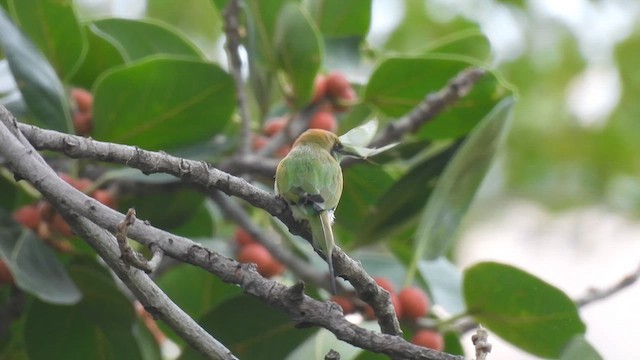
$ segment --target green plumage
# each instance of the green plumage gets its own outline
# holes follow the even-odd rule
[[[297,139],[288,155],[279,162],[276,173],[275,192],[283,197],[290,205],[293,214],[298,220],[308,220],[312,233],[314,247],[326,255],[332,281],[332,289],[335,294],[334,275],[332,261],[332,252],[335,243],[331,227],[333,220],[333,211],[338,204],[343,189],[343,180],[341,168],[335,156],[341,147],[338,137],[333,133],[322,130],[313,129],[305,132]]]

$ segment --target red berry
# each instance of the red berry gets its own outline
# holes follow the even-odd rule
[[[275,155],[278,157],[285,157],[290,151],[292,147],[290,146],[292,145],[285,145],[276,150]]]
[[[338,97],[334,99],[333,104],[333,110],[336,112],[343,112],[347,110],[356,99],[356,94],[354,90],[350,87],[342,94]]]
[[[240,246],[243,246],[256,243],[255,239],[244,229],[241,227],[237,227],[235,233],[235,239],[236,243]]]
[[[355,307],[351,300],[344,296],[336,295],[331,298],[331,302],[332,301],[336,303],[342,308],[344,316],[345,315],[355,312]]]
[[[98,201],[103,204],[113,209],[117,208],[117,203],[115,198],[111,192],[107,190],[99,189],[95,191],[94,191],[91,196]]]
[[[64,237],[71,237],[73,236],[73,232],[69,224],[64,220],[60,214],[56,213],[52,218],[51,223],[51,227],[59,234]]]
[[[271,277],[284,271],[284,267],[276,261],[265,247],[258,243],[248,244],[242,247],[239,252],[237,258],[240,263],[255,263],[260,274],[265,277]]]
[[[0,260],[0,284],[6,284],[13,285],[14,281],[13,276],[8,267],[4,261]]]
[[[252,146],[254,150],[259,150],[266,146],[269,141],[269,139],[265,136],[257,135],[259,136],[254,136],[252,140]]]
[[[309,123],[309,129],[323,129],[332,132],[336,132],[338,126],[337,121],[335,117],[331,112],[323,111],[322,110],[315,113]]]
[[[77,179],[73,179],[75,180],[70,184],[77,189],[82,192],[86,192],[93,184],[93,181],[87,178],[81,178]]]
[[[421,329],[416,332],[412,338],[411,343],[424,347],[440,351],[444,351],[444,340],[441,334],[433,330]]]
[[[30,204],[22,207],[14,211],[13,215],[13,219],[17,222],[26,227],[33,230],[37,229],[38,226],[41,220],[40,213],[36,204]]]
[[[416,319],[427,315],[429,305],[429,300],[427,296],[420,288],[414,287],[410,287],[404,289],[397,294],[402,308],[404,318],[409,319]]]
[[[327,96],[327,78],[326,76],[322,74],[318,74],[315,80],[314,89],[314,94],[312,99],[312,103],[317,103]]]
[[[328,96],[334,98],[338,98],[342,96],[347,90],[347,89],[351,88],[351,85],[347,79],[342,73],[338,72],[332,72],[327,76],[326,81],[327,92]]]
[[[283,117],[278,117],[267,120],[263,126],[263,132],[267,137],[271,137],[276,134],[283,130],[287,123],[289,118]]]
[[[86,136],[90,135],[92,131],[93,125],[92,120],[93,122],[93,117],[91,113],[81,112],[73,112],[73,118],[72,118],[75,131],[76,135]]]
[[[389,279],[382,277],[373,277],[374,281],[381,287],[391,294],[395,294],[395,290],[394,286]]]
[[[370,320],[376,319],[376,316],[374,311],[372,307],[368,304],[366,304],[364,308],[363,315],[365,319]]]
[[[71,97],[75,103],[79,112],[86,113],[91,113],[93,105],[93,95],[88,91],[84,89],[78,88],[73,88],[71,91]]]

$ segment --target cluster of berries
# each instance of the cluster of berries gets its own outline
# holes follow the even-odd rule
[[[236,257],[239,262],[244,263],[256,263],[258,272],[266,278],[271,278],[284,272],[285,266],[276,260],[266,248],[255,240],[245,229],[238,227],[235,233],[235,241],[237,246]]]
[[[417,287],[408,287],[403,289],[399,292],[395,292],[395,287],[389,279],[382,277],[375,277],[374,279],[378,285],[388,292],[398,318],[404,321],[415,324],[417,320],[428,315],[429,311],[430,301],[428,295],[421,289]],[[359,311],[368,319],[375,319],[375,315],[370,305],[364,304],[354,296],[349,297],[345,296],[337,295],[331,298],[336,303],[341,306],[345,315]],[[429,329],[419,329],[414,334],[411,340],[412,343],[440,351],[444,350],[444,341],[442,336],[439,332]]]
[[[343,74],[339,72],[333,72],[326,75],[318,75],[315,82],[314,95],[312,100],[312,104],[317,104],[319,107],[310,120],[308,126],[309,129],[321,129],[336,133],[338,127],[338,123],[335,113],[345,112],[356,99],[356,94],[351,85]],[[281,132],[287,125],[290,118],[286,116],[272,118],[266,121],[263,126],[261,135],[254,136],[252,145],[254,150],[260,150],[270,141],[268,140]],[[283,157],[287,155],[291,148],[291,144],[287,144],[278,149],[275,154],[279,157]]]

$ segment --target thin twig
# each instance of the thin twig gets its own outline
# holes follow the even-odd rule
[[[134,209],[130,208],[127,213],[124,220],[116,226],[117,231],[116,236],[117,241],[120,251],[122,260],[127,267],[132,266],[143,271],[148,274],[152,272],[152,269],[142,255],[134,251],[128,243],[127,234],[128,228],[136,222],[136,213]]]
[[[640,265],[635,271],[625,276],[612,286],[602,289],[591,289],[582,297],[574,301],[578,307],[582,307],[590,304],[597,301],[602,300],[611,296],[619,292],[635,283],[640,277]]]
[[[476,354],[476,360],[485,360],[492,349],[492,345],[488,341],[489,332],[480,325],[479,325],[475,333],[472,337],[472,341],[474,345]]]
[[[234,80],[236,92],[236,99],[241,122],[241,131],[239,153],[242,156],[249,154],[251,150],[251,122],[247,98],[245,91],[245,85],[242,74],[242,61],[239,50],[241,41],[239,14],[240,15],[240,0],[231,0],[224,11],[226,42],[227,55],[229,64],[230,71]]]

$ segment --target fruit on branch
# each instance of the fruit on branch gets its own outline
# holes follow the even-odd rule
[[[332,301],[339,305],[342,309],[344,315],[350,314],[355,312],[356,309],[352,301],[348,298],[344,296],[338,295],[336,295],[331,297],[331,301]]]
[[[397,294],[403,311],[403,318],[410,320],[414,320],[427,315],[429,307],[429,299],[425,292],[421,289],[416,287],[410,287],[402,290]]]
[[[74,104],[72,113],[73,123],[76,134],[84,136],[90,135],[93,127],[93,116],[92,112],[93,108],[93,95],[87,90],[79,88],[73,88],[71,91],[71,98]]]
[[[283,130],[286,126],[288,121],[288,117],[275,117],[277,118],[272,118],[266,121],[263,126],[263,134],[268,137],[272,137]]]
[[[278,262],[264,246],[258,243],[251,243],[241,247],[238,252],[237,260],[242,263],[252,263],[256,264],[258,272],[264,277],[269,278],[282,273],[285,269],[284,265]]]
[[[419,329],[414,335],[411,339],[410,342],[417,345],[439,351],[444,351],[444,341],[443,336],[439,333],[433,330],[423,329]]]
[[[346,111],[351,104],[356,100],[356,95],[354,90],[345,76],[339,72],[333,72],[326,76],[326,92],[333,105],[333,111],[340,112]]]
[[[321,109],[314,114],[309,123],[309,129],[320,129],[328,131],[335,133],[337,131],[338,125],[336,117],[330,112]]]
[[[18,209],[13,212],[13,219],[20,224],[32,230],[36,230],[41,220],[40,213],[37,206],[34,204],[26,205]]]
[[[245,229],[241,227],[237,227],[235,231],[235,235],[234,238],[237,245],[241,247],[249,244],[253,244],[257,242],[256,241]]]

